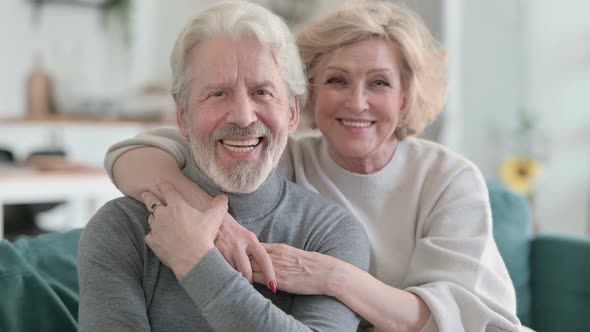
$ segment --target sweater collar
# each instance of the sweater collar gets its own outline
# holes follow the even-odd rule
[[[220,188],[204,173],[197,166],[191,152],[191,158],[188,162],[184,171],[185,175],[198,185],[208,194],[212,197],[222,194],[227,195],[229,200],[228,204],[229,212],[235,219],[241,222],[249,221],[249,219],[258,219],[269,213],[275,208],[279,201],[280,195],[285,181],[273,170],[266,180],[264,181],[258,189],[251,193],[243,194],[225,192]]]
[[[322,138],[319,157],[327,176],[331,179],[333,183],[337,184],[341,192],[353,195],[373,195],[383,193],[391,192],[392,188],[392,183],[394,183],[400,174],[405,163],[408,148],[405,140],[399,142],[392,158],[385,167],[375,173],[367,174],[360,174],[351,172],[338,165],[330,156],[328,150],[328,144],[325,138]]]

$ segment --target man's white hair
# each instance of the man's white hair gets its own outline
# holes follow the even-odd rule
[[[171,92],[176,104],[181,104],[186,111],[188,98],[187,94],[192,76],[199,73],[191,73],[187,63],[191,50],[199,43],[219,35],[229,35],[235,38],[246,37],[254,37],[263,45],[272,49],[276,60],[281,68],[282,77],[287,87],[289,94],[289,104],[293,107],[296,95],[298,97],[300,105],[304,105],[307,97],[307,81],[297,46],[293,35],[283,20],[269,10],[259,5],[243,1],[228,1],[213,5],[201,12],[188,23],[178,37],[171,54],[172,83]]]

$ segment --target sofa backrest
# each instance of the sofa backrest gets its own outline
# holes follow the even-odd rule
[[[81,230],[75,230],[65,233],[48,234],[29,239],[18,240],[12,243],[5,240],[0,242],[0,331],[77,331],[77,322],[79,297],[76,265],[77,259],[77,249]]]
[[[532,315],[530,262],[531,242],[533,234],[529,205],[525,198],[510,191],[500,183],[492,182],[487,184],[492,211],[494,237],[501,255],[504,260],[516,291],[517,301],[517,314],[523,325],[532,326]]]

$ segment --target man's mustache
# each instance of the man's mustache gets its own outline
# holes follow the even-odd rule
[[[272,143],[273,137],[273,132],[267,126],[260,122],[255,122],[247,127],[240,127],[233,125],[215,130],[211,136],[211,143],[214,144],[220,140],[230,137],[251,136],[261,136],[267,139],[268,143]]]

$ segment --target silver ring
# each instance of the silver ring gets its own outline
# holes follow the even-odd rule
[[[158,201],[157,201],[153,203],[152,203],[149,209],[148,208],[149,214],[153,215],[154,212],[156,208],[160,205],[162,205],[162,202]]]

